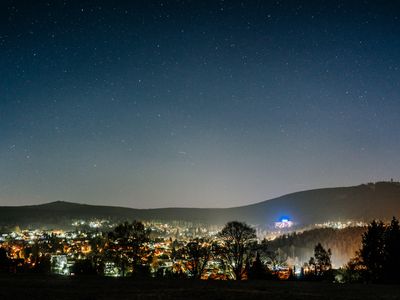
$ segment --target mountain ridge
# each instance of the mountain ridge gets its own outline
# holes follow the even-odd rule
[[[292,193],[257,203],[243,206],[226,208],[192,208],[176,207],[141,209],[116,206],[96,205],[59,201],[36,205],[18,206],[0,206],[0,225],[43,226],[68,225],[72,219],[105,218],[116,220],[128,220],[137,219],[141,220],[178,221],[185,221],[209,224],[222,224],[232,220],[242,220],[254,225],[269,225],[283,217],[288,217],[296,223],[301,224],[308,224],[321,223],[330,220],[352,220],[369,221],[376,218],[385,219],[400,215],[400,182],[379,182],[347,187],[322,188]]]

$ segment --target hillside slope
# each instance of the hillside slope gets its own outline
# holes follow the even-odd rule
[[[61,202],[54,202],[42,205],[13,207],[0,207],[0,225],[18,225],[23,226],[32,225],[36,226],[70,224],[70,219],[87,218],[110,218],[114,220],[130,219],[149,220],[175,220],[190,221],[213,224],[222,224],[231,220],[241,220],[253,224],[271,224],[280,218],[285,216],[300,224],[310,224],[323,222],[329,220],[359,220],[368,221],[374,218],[385,219],[400,215],[400,183],[394,182],[381,182],[379,183],[350,187],[328,188],[298,192],[255,204],[241,207],[212,209],[185,208],[138,209],[107,206],[99,206]]]

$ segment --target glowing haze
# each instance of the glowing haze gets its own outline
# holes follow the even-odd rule
[[[0,5],[0,205],[36,204],[58,200],[95,204],[115,205],[142,208],[179,206],[192,207],[223,207],[245,205],[295,191],[321,187],[349,185],[398,177],[400,161],[400,64],[400,22],[395,1],[376,4],[358,1],[164,1],[58,1],[41,2],[3,1]]]

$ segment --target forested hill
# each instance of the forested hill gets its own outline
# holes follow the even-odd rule
[[[0,225],[38,226],[45,225],[52,226],[70,224],[71,219],[88,218],[109,218],[115,220],[129,219],[148,220],[175,220],[190,221],[213,224],[222,224],[231,220],[242,220],[254,225],[260,224],[270,224],[284,216],[288,217],[297,223],[303,225],[323,222],[329,220],[358,220],[369,221],[374,218],[385,219],[400,215],[400,183],[394,182],[381,182],[373,184],[369,184],[351,187],[327,188],[298,192],[255,204],[241,207],[213,209],[181,208],[140,209],[106,206],[97,206],[64,202],[54,202],[41,205],[13,207],[0,207]]]
[[[309,261],[310,257],[314,255],[314,248],[317,243],[321,243],[325,249],[331,249],[332,253],[331,259],[335,268],[343,266],[348,263],[351,258],[355,257],[356,253],[361,247],[362,234],[366,231],[366,227],[350,227],[343,229],[323,228],[310,230],[299,233],[293,233],[281,236],[269,242],[269,251],[280,251],[281,259],[285,260],[288,258],[297,264],[302,265]]]

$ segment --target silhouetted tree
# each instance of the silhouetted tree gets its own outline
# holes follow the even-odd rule
[[[184,255],[188,261],[186,266],[191,278],[197,279],[201,278],[202,275],[208,263],[212,256],[212,246],[209,242],[198,239],[189,242],[183,249]]]
[[[316,275],[317,273],[316,262],[314,257],[310,257],[308,264],[309,271],[309,275]],[[305,267],[307,266],[306,264]]]
[[[399,272],[400,268],[400,228],[398,220],[394,217],[389,225],[385,226],[382,221],[372,221],[368,227],[367,231],[362,235],[362,246],[358,254],[359,263],[366,271],[366,279],[372,281],[395,281],[400,282],[400,276]]]
[[[255,230],[245,223],[234,221],[227,223],[218,235],[221,239],[223,246],[219,250],[219,254],[226,263],[232,270],[236,280],[241,280],[246,272],[245,266],[249,263],[252,256],[251,252],[251,248],[255,241],[256,235]]]
[[[326,250],[324,248],[321,244],[322,243],[318,243],[315,247],[314,250],[315,264],[316,274],[319,275],[323,275],[329,270],[332,268],[331,261],[331,251],[330,249]]]
[[[9,264],[10,262],[8,257],[7,250],[4,248],[0,247],[0,271],[7,272],[9,271]]]
[[[251,266],[249,270],[249,274],[248,275],[249,279],[266,279],[271,277],[269,272],[266,266],[262,263],[259,252],[257,252],[256,255],[256,257]]]
[[[365,273],[366,269],[362,262],[359,253],[360,252],[356,252],[356,256],[349,261],[346,265],[344,269],[343,280],[346,282],[361,282],[365,277]]]
[[[132,223],[126,222],[118,225],[113,231],[108,234],[108,237],[114,248],[117,262],[120,264],[123,275],[125,275],[126,265],[128,261],[132,261],[133,274],[139,275],[140,273],[147,272],[148,268],[143,268],[143,261],[146,261],[148,256],[144,247],[144,244],[149,241],[150,230],[145,228],[142,222],[134,221]]]
[[[318,243],[314,248],[314,256],[309,258],[308,264],[304,264],[303,268],[308,268],[309,272],[307,273],[307,277],[315,278],[319,278],[326,277],[326,276],[331,269],[332,268],[331,263],[331,251],[330,249],[326,250],[321,244],[322,243]]]
[[[362,246],[359,252],[360,257],[363,265],[366,267],[369,280],[377,281],[382,279],[384,271],[385,259],[385,229],[384,225],[382,221],[377,222],[374,220],[369,224],[367,231],[363,234],[362,239]]]
[[[387,281],[400,281],[400,230],[399,223],[397,219],[393,217],[393,218],[389,226],[385,229],[384,242],[385,246],[384,247],[384,267],[385,277]]]

